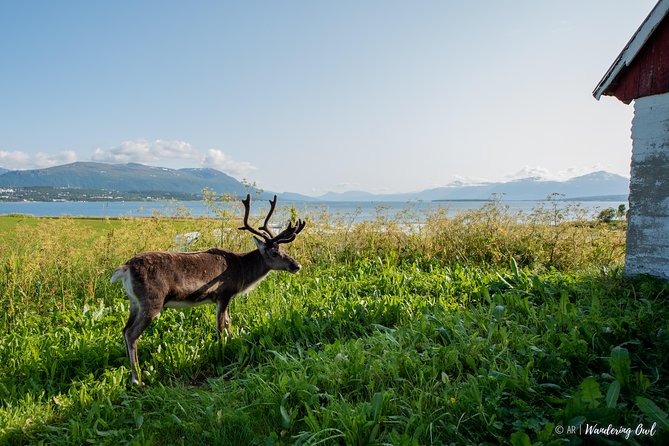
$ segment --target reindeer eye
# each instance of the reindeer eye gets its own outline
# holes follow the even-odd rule
[[[270,253],[271,256],[274,257],[278,257],[279,255],[279,254],[278,250],[271,250]]]

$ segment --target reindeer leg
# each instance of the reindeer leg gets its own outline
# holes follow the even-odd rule
[[[138,305],[131,305],[130,310],[130,315],[126,326],[123,331],[126,344],[126,348],[130,362],[132,378],[132,385],[141,385],[141,376],[139,368],[139,364],[137,350],[138,339],[141,334],[150,324],[154,318],[158,315],[159,311],[151,310],[144,310]]]
[[[231,336],[231,329],[230,331],[231,320],[227,309],[230,299],[229,297],[225,297],[217,301],[216,309],[217,331],[217,344],[218,342],[217,355],[220,363],[222,363],[222,346],[223,330],[225,330],[225,337],[226,339]]]
[[[220,343],[222,340],[223,330],[225,330],[226,338],[231,336],[231,328],[230,330],[231,320],[227,309],[230,299],[231,298],[223,298],[217,302],[217,310],[216,314],[217,324],[217,338]]]
[[[230,337],[232,335],[231,328],[231,317],[230,319],[228,308],[227,310],[227,307],[222,316],[223,318],[223,327],[225,331],[226,335],[226,339]]]
[[[127,341],[128,339],[126,335],[128,331],[133,325],[136,319],[139,312],[139,305],[135,302],[131,301],[130,308],[130,312],[129,317],[125,326],[122,332],[125,341],[126,347],[126,353],[130,359],[130,349]]]

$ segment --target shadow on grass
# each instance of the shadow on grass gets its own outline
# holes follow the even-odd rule
[[[457,403],[463,411],[518,414],[517,405],[529,405],[523,413],[538,412],[542,423],[565,416],[586,414],[592,422],[597,414],[588,406],[576,407],[573,399],[583,388],[583,379],[594,375],[601,387],[600,406],[605,407],[604,395],[614,377],[609,357],[613,349],[622,345],[629,354],[631,375],[627,387],[622,387],[618,403],[624,410],[608,411],[624,422],[636,419],[635,392],[641,392],[664,408],[667,402],[661,391],[667,387],[669,343],[666,333],[668,287],[663,283],[645,278],[632,280],[596,275],[567,280],[513,271],[488,284],[487,296],[454,313],[435,307],[412,307],[415,315],[421,308],[428,313],[439,313],[440,322],[417,322],[415,330],[421,330],[435,352],[456,348],[460,353],[474,357],[460,384],[464,388],[490,385],[499,381],[512,397],[468,406],[465,392],[459,394]],[[400,328],[409,321],[403,303],[389,304],[381,300],[339,302],[336,309],[308,306],[235,336],[224,345],[222,364],[216,364],[216,344],[202,339],[208,345],[193,362],[173,364],[169,373],[157,372],[146,388],[127,390],[129,373],[123,368],[124,378],[96,390],[94,381],[105,377],[127,361],[120,339],[116,349],[103,342],[87,346],[83,356],[99,359],[79,362],[69,356],[54,367],[67,364],[62,374],[49,374],[39,370],[54,368],[53,364],[30,364],[20,372],[28,375],[35,367],[38,376],[23,393],[48,402],[59,394],[82,388],[73,382],[86,381],[93,390],[88,397],[77,400],[69,408],[58,410],[43,423],[6,431],[0,442],[21,444],[47,441],[57,434],[71,442],[154,442],[180,438],[202,443],[234,439],[240,445],[255,439],[254,422],[244,408],[232,408],[227,393],[206,392],[209,378],[237,379],[243,373],[275,358],[276,354],[297,353],[336,342],[364,338],[375,332]],[[488,348],[488,344],[508,352],[509,370],[526,367],[527,380],[535,389],[522,389],[509,393],[514,388],[497,350]],[[151,351],[163,323],[159,324],[144,342],[142,366],[161,370],[160,355]],[[548,403],[533,393],[547,383],[556,395]],[[507,437],[495,437],[489,431],[470,438],[491,441]],[[513,345],[526,332],[534,344]],[[474,432],[486,428],[477,425],[476,417],[465,423]],[[538,432],[520,420],[515,420],[535,438]],[[654,379],[646,384],[640,377],[639,370]],[[2,383],[17,384],[5,378]],[[265,435],[274,428],[267,425]],[[11,403],[21,403],[16,396]],[[476,339],[477,345],[466,345]],[[498,407],[502,401],[509,407]]]
[[[304,313],[295,312],[231,338],[223,345],[221,362],[218,355],[216,342],[209,342],[204,346],[201,354],[188,364],[171,364],[169,373],[162,372],[155,346],[165,342],[161,333],[165,321],[151,326],[141,338],[139,350],[141,370],[157,370],[145,380],[146,385],[141,388],[131,388],[128,361],[119,328],[118,342],[101,339],[72,351],[51,355],[44,355],[17,368],[16,375],[0,378],[4,407],[19,407],[27,402],[37,406],[50,406],[43,411],[47,418],[42,423],[35,419],[28,420],[22,427],[7,428],[0,437],[0,444],[32,444],[59,432],[67,437],[72,431],[96,425],[98,417],[106,424],[114,424],[107,418],[117,416],[121,405],[129,418],[123,428],[135,433],[141,429],[143,423],[134,418],[147,411],[154,411],[153,429],[157,424],[191,438],[195,435],[166,412],[177,409],[178,402],[184,393],[206,387],[210,378],[234,379],[245,370],[275,358],[271,351],[288,353],[313,348],[338,340],[356,339],[376,330],[397,325],[402,321],[400,305],[360,304],[345,305],[342,309],[326,313],[324,309],[306,308]],[[227,431],[230,439],[237,435],[246,436],[249,432],[245,413],[218,414],[216,423],[227,425],[221,432]],[[61,408],[61,402],[67,399],[68,409]],[[107,406],[117,408],[107,414]],[[132,440],[132,436],[122,441]]]

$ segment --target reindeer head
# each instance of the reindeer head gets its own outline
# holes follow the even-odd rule
[[[298,219],[294,227],[290,222],[286,228],[276,236],[268,225],[270,219],[275,209],[277,201],[277,195],[270,202],[270,209],[265,219],[264,224],[260,228],[256,229],[249,225],[248,220],[250,209],[250,194],[247,194],[246,200],[241,200],[245,208],[245,212],[243,222],[245,225],[237,229],[246,230],[257,236],[254,241],[259,251],[270,269],[287,271],[293,273],[297,273],[301,267],[299,263],[291,257],[281,248],[280,244],[284,244],[292,242],[303,229],[306,223]]]

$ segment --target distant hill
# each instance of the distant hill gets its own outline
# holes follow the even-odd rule
[[[629,179],[622,176],[601,171],[569,179],[565,181],[548,181],[537,178],[529,178],[500,183],[495,183],[477,186],[459,187],[452,190],[448,188],[442,188],[431,191],[435,199],[454,199],[487,198],[494,194],[503,195],[505,199],[516,200],[538,200],[547,198],[550,194],[559,194],[567,199],[572,198],[606,196],[617,195],[627,196],[629,192]]]
[[[383,195],[377,195],[364,192],[350,192],[336,193],[330,192],[317,198],[323,201],[413,201],[420,200],[425,201],[448,200],[486,200],[495,195],[500,196],[506,200],[542,200],[555,193],[560,194],[559,198],[572,199],[595,199],[602,197],[623,199],[629,195],[629,179],[622,176],[602,171],[598,171],[564,181],[549,181],[538,178],[528,178],[505,182],[499,182],[474,185],[456,185],[436,188],[414,193],[410,193]]]
[[[124,164],[110,164],[90,162],[77,162],[43,169],[10,171],[0,174],[0,187],[28,188],[33,187],[45,187],[126,191],[165,191],[182,193],[199,194],[205,187],[220,193],[230,193],[243,194],[246,190],[242,184],[232,177],[217,170],[208,168],[198,169],[189,168],[183,169],[173,169],[148,166],[134,163]]]
[[[8,172],[8,170],[0,167],[0,175],[4,174],[4,173]]]

